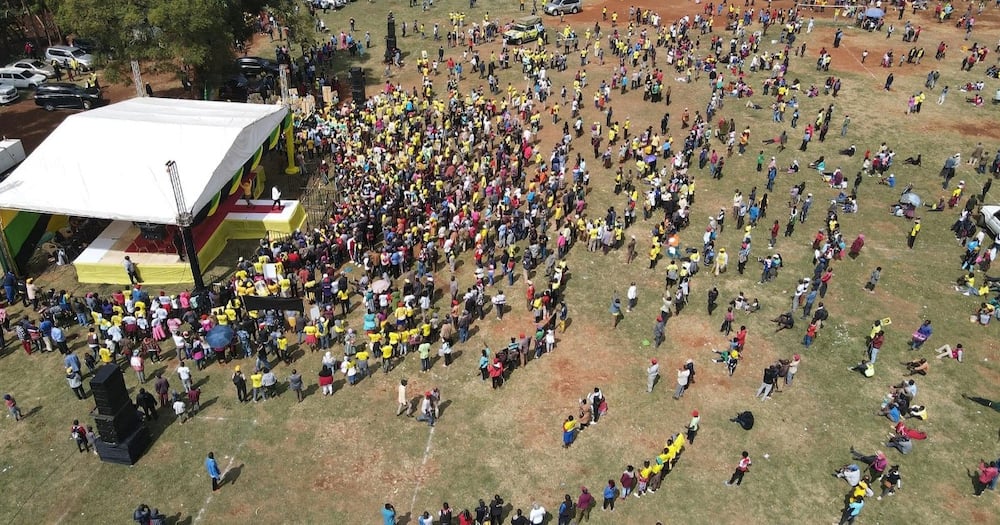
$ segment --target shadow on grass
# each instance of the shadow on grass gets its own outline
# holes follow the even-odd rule
[[[233,485],[235,484],[241,475],[243,469],[245,465],[243,463],[233,468],[226,472],[220,485],[226,484]]]
[[[191,525],[193,522],[193,518],[190,516],[183,518],[181,517],[181,513],[176,513],[175,515],[169,516],[166,520],[167,525]]]

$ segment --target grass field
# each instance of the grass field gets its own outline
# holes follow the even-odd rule
[[[907,182],[928,202],[943,194],[937,173],[947,155],[960,151],[966,159],[979,140],[991,156],[1000,139],[996,107],[971,108],[956,84],[988,79],[985,99],[998,86],[979,69],[966,75],[958,72],[962,33],[948,24],[933,24],[926,12],[917,16],[928,53],[922,65],[896,68],[892,92],[881,90],[887,72],[874,61],[889,44],[898,50],[911,44],[850,28],[826,75],[812,67],[820,47],[831,48],[834,25],[830,12],[817,16],[816,30],[798,36],[809,44],[806,58],[792,57],[789,76],[821,87],[828,73],[842,78],[841,96],[800,97],[802,120],[795,131],[771,122],[768,98],[753,96],[765,110],[744,109],[745,100],[729,98],[720,114],[753,131],[747,156],[728,159],[725,179],[715,180],[700,172],[691,225],[681,236],[684,244],[698,247],[709,215],[730,207],[734,190],[764,189],[765,178],[754,170],[759,141],[789,129],[789,148],[780,154],[765,146],[783,168],[796,158],[805,166],[821,154],[853,180],[865,150],[886,142],[896,153],[897,190],[865,177],[859,191],[861,213],[840,216],[846,242],[863,232],[868,241],[860,257],[832,263],[835,275],[825,300],[831,318],[810,350],[800,346],[805,325],[775,334],[772,319],[787,309],[797,279],[812,275],[810,243],[835,192],[807,167],[797,176],[779,175],[765,224],[784,219],[788,188],[804,180],[817,199],[808,221],[776,245],[786,264],[776,282],[756,285],[760,266],[750,263],[744,276],[736,273],[734,256],[728,273],[716,278],[704,269],[692,282],[692,303],[667,325],[667,342],[657,350],[645,346],[661,301],[664,262],[651,272],[644,258],[652,222],[631,227],[639,243],[639,260],[626,267],[622,251],[603,256],[576,245],[570,253],[567,296],[572,322],[554,352],[518,371],[500,392],[479,381],[476,358],[484,342],[495,348],[532,325],[520,279],[507,295],[514,311],[500,323],[488,315],[448,370],[437,362],[426,376],[413,355],[388,375],[379,373],[351,388],[339,380],[333,398],[323,398],[314,385],[301,405],[290,392],[262,404],[239,406],[227,370],[214,365],[194,375],[203,390],[203,412],[182,426],[165,413],[151,426],[156,439],[148,453],[132,468],[100,463],[96,456],[79,454],[68,434],[73,418],[88,424],[92,400],[77,401],[64,383],[61,362],[53,355],[26,356],[11,344],[0,361],[0,389],[15,394],[28,419],[0,421],[0,523],[120,523],[141,501],[159,508],[177,523],[376,523],[383,502],[393,502],[404,522],[414,525],[424,509],[436,513],[444,500],[460,510],[497,494],[526,512],[535,499],[554,512],[564,493],[576,497],[584,484],[597,496],[607,479],[618,479],[625,464],[640,465],[686,424],[691,409],[702,413],[702,430],[656,495],[622,503],[613,514],[594,512],[593,523],[829,523],[837,521],[848,486],[829,474],[850,461],[850,446],[869,452],[882,448],[902,470],[904,488],[893,498],[867,502],[859,523],[996,523],[995,493],[976,500],[967,470],[998,455],[999,414],[963,400],[962,393],[1000,399],[1000,359],[994,325],[984,328],[968,322],[979,301],[954,292],[962,251],[948,229],[960,209],[922,214],[924,226],[913,251],[904,244],[910,224],[886,211]],[[503,20],[517,16],[517,2],[481,0],[475,10],[456,0],[439,1],[426,13],[400,2],[361,0],[325,17],[333,35],[346,28],[350,17],[378,43],[367,62],[369,96],[379,89],[385,14],[392,9],[398,21],[446,24],[451,10]],[[873,415],[890,384],[899,383],[906,369],[898,363],[960,341],[968,348],[965,363],[933,359],[930,375],[919,379],[918,403],[927,405],[930,419],[913,424],[931,436],[905,458],[883,444],[891,424]],[[722,313],[706,316],[705,293],[717,285],[723,305],[741,291],[760,300],[762,311],[736,318],[750,329],[746,355],[733,378],[712,362],[710,349],[726,344],[718,330]],[[631,117],[633,132],[658,124],[664,110],[670,112],[675,145],[683,142],[679,116],[685,107],[703,111],[710,92],[705,79],[688,86],[668,76],[674,103],[652,107],[637,92],[613,97],[616,119]],[[610,413],[566,451],[560,447],[560,424],[592,387],[600,386],[609,399]],[[435,429],[395,415],[395,384],[409,377],[413,396],[439,385],[447,402]],[[795,353],[804,356],[795,384],[765,403],[753,398],[765,365]],[[846,370],[861,359],[872,320],[892,318],[874,379]],[[598,166],[581,145],[592,171],[588,213],[599,215],[624,201],[612,194],[613,174]],[[937,86],[952,85],[946,104],[937,106],[935,89],[917,115],[905,115],[906,97],[922,88],[925,75],[935,67],[943,72]],[[613,291],[623,294],[632,280],[640,286],[639,307],[613,331],[606,308]],[[836,106],[828,139],[798,152],[802,127],[831,102]],[[690,357],[697,364],[697,383],[681,401],[673,401],[674,369]],[[201,462],[211,449],[228,472],[226,485],[213,495]],[[724,487],[741,450],[749,450],[755,463],[741,488]],[[918,354],[906,349],[911,333],[923,318],[933,319],[935,336]],[[1000,18],[992,8],[976,20],[979,41],[996,42]],[[313,385],[321,356],[301,353],[293,366]],[[645,368],[651,356],[660,359],[662,378],[652,395],[645,392]],[[740,243],[731,212],[717,245],[734,254]],[[585,12],[565,19],[580,31],[601,17],[599,4],[587,4]],[[438,45],[409,35],[398,44],[407,53],[433,52]],[[758,424],[748,433],[727,420],[741,410],[753,410]],[[964,164],[956,177],[976,193],[986,179]],[[883,278],[874,296],[861,289],[873,267],[883,267]],[[690,13],[693,3],[659,8],[667,21]],[[754,231],[754,257],[768,254],[765,226]],[[573,55],[567,73],[552,73],[556,89],[570,82],[579,62]],[[37,279],[46,288],[72,279],[66,269]],[[408,88],[418,82],[411,61],[396,80]],[[952,46],[946,61],[933,60],[934,45],[943,39]],[[607,67],[587,67],[591,86],[611,74]],[[548,123],[541,134],[546,153],[560,131]],[[502,72],[501,85],[523,83],[517,69]],[[902,166],[901,159],[923,153],[923,167]],[[468,260],[457,273],[463,285],[473,279]],[[174,359],[158,368],[177,384]],[[836,152],[855,143],[860,154],[850,160]],[[852,118],[848,137],[838,135],[844,113]],[[607,3],[624,20],[629,2]],[[604,120],[587,104],[584,121]],[[758,94],[763,74],[748,75]],[[129,371],[125,376],[134,396],[137,380]],[[858,59],[863,48],[872,54],[863,66]],[[462,81],[463,90],[480,85],[475,79]],[[284,380],[291,370],[282,364],[276,372]],[[558,18],[544,17],[548,27],[558,26]]]

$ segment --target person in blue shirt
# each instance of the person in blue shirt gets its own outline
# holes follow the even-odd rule
[[[396,512],[392,504],[386,502],[381,512],[383,520],[383,525],[396,525]]]
[[[863,498],[858,498],[857,500],[850,502],[844,510],[842,517],[838,525],[846,525],[853,524],[855,520],[860,513],[865,503]]]
[[[214,452],[209,452],[205,462],[205,468],[212,481],[212,490],[215,491],[220,487],[222,476],[218,465],[214,457]]]
[[[67,368],[72,368],[76,372],[81,372],[81,364],[79,358],[73,353],[68,353],[64,359],[64,363]]]
[[[607,510],[614,511],[615,500],[617,499],[618,491],[614,480],[609,480],[603,491],[603,510]]]

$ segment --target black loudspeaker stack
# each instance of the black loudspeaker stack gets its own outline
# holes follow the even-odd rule
[[[387,21],[387,32],[384,58],[387,63],[391,61],[396,48],[397,48],[397,40],[395,30],[395,25],[394,18],[389,17]]]
[[[359,67],[350,67],[350,81],[352,97],[355,102],[360,105],[366,99],[365,92],[365,78],[363,69]]]
[[[135,463],[150,444],[151,438],[148,431],[139,418],[136,407],[132,403],[125,385],[124,377],[119,367],[113,364],[107,364],[98,369],[90,383],[96,405],[92,414],[94,418],[98,436],[96,447],[98,454],[102,461],[119,464],[131,465]]]

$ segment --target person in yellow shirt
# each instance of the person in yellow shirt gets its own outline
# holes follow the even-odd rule
[[[563,424],[563,448],[568,448],[575,440],[578,427],[577,423],[572,415],[569,415]]]
[[[359,377],[358,379],[362,378],[368,375],[369,366],[368,360],[370,355],[367,349],[363,348],[359,350],[355,356],[355,365],[357,369],[357,374]]]
[[[652,468],[650,464],[650,461],[646,460],[643,465],[638,474],[638,482],[637,487],[634,493],[637,498],[644,494],[647,490],[649,481],[652,474]]]
[[[382,366],[383,372],[387,374],[391,367],[391,362],[393,355],[394,346],[386,342],[381,348]]]
[[[287,363],[291,364],[291,357],[288,351],[288,340],[284,332],[281,332],[276,341],[277,351],[278,358],[283,360]]]
[[[113,362],[113,358],[111,350],[105,345],[100,348],[98,352],[99,357],[101,364],[109,364]]]
[[[263,372],[259,369],[255,368],[250,377],[252,389],[252,398],[255,404],[259,398],[267,400],[263,389]]]
[[[318,350],[319,336],[319,329],[315,324],[310,322],[304,327],[303,331],[305,335],[305,343],[310,347],[310,352],[314,352]]]
[[[662,482],[662,478],[664,474],[664,466],[658,459],[651,463],[651,474],[648,483],[648,490],[650,493],[654,493],[658,490],[660,485]]]

